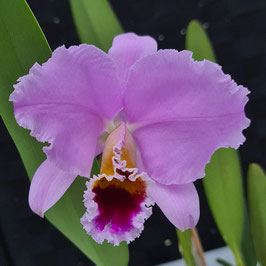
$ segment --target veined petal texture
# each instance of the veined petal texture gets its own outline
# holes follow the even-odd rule
[[[97,139],[99,135],[104,129],[104,120],[112,120],[115,115],[121,108],[122,100],[120,87],[114,64],[107,54],[106,54],[94,46],[84,45],[73,46],[68,49],[62,46],[55,50],[51,58],[41,66],[36,63],[31,69],[29,74],[19,79],[19,83],[14,86],[15,90],[10,97],[10,100],[14,102],[15,117],[20,125],[31,130],[31,134],[36,137],[39,141],[48,141],[52,145],[44,149],[50,160],[54,161],[56,165],[66,171],[85,176],[89,176],[93,158],[95,157]]]
[[[206,60],[199,62],[195,62],[188,51],[178,52],[174,50],[161,50],[156,53],[138,60],[130,69],[129,78],[125,95],[125,109],[128,122],[134,131],[133,135],[142,157],[143,165],[149,176],[162,184],[182,184],[189,183],[205,175],[204,168],[209,161],[213,152],[220,147],[230,147],[237,148],[245,139],[241,131],[248,126],[249,122],[244,113],[244,107],[248,99],[246,95],[250,92],[245,88],[236,84],[229,75],[225,75],[218,65]]]
[[[60,199],[64,193],[72,183],[77,176],[72,174],[67,173],[56,167],[53,163],[46,159],[39,167],[36,172],[32,180],[30,188],[29,197],[29,204],[32,210],[37,214],[43,217],[44,213]]]
[[[139,36],[133,33],[122,34],[118,35],[114,38],[112,46],[108,53],[115,63],[121,84],[123,90],[124,90],[128,77],[128,73],[131,66],[139,59],[143,57],[148,55],[153,54],[157,51],[157,43],[152,37],[148,36]]]
[[[172,224],[180,230],[183,231],[190,228],[195,227],[199,219],[200,210],[199,207],[199,199],[198,194],[195,187],[193,183],[186,184],[182,185],[163,185],[158,183],[154,183],[151,192],[152,197],[165,215]]]

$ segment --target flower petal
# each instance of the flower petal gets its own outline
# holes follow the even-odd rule
[[[128,33],[124,34],[120,34],[114,38],[112,46],[108,52],[109,54],[116,64],[118,74],[121,82],[122,88],[124,88],[128,77],[128,73],[129,69],[135,62],[137,60],[144,56],[152,54],[157,51],[157,42],[152,38],[148,36],[139,36],[133,33]]]
[[[30,70],[29,74],[19,79],[19,83],[14,86],[15,90],[9,99],[14,102],[15,106],[28,106],[40,104],[64,104],[83,107],[96,114],[101,117],[112,120],[122,106],[121,90],[119,84],[114,64],[107,54],[94,46],[83,44],[79,46],[71,46],[68,50],[63,46],[56,49],[49,60],[41,66],[36,63]]]
[[[14,86],[15,90],[10,97],[10,100],[14,102],[15,115],[18,123],[22,126],[33,131],[30,133],[40,141],[49,141],[52,145],[44,150],[50,159],[55,161],[56,165],[66,171],[85,176],[89,176],[93,158],[95,155],[96,144],[97,138],[104,128],[104,119],[113,119],[117,112],[121,109],[122,103],[121,91],[115,68],[111,59],[103,52],[93,46],[83,45],[77,46],[73,46],[68,49],[61,47],[54,52],[51,59],[46,63],[41,66],[36,63],[31,69],[29,74],[19,79],[19,83]]]
[[[134,131],[133,135],[141,155],[144,168],[150,177],[163,184],[180,184],[189,183],[205,175],[204,169],[214,151],[221,147],[230,147],[237,148],[245,139],[241,131],[249,125],[249,120],[245,117],[244,108],[247,99],[248,90],[232,81],[229,75],[225,75],[219,66],[208,61],[194,62],[189,51],[180,52],[169,50],[163,50],[139,60],[131,69],[125,99],[125,109],[130,129]]]
[[[36,172],[33,178],[30,186],[29,197],[29,203],[31,210],[43,218],[44,213],[58,201],[62,196],[67,189],[72,183],[75,179],[77,175],[70,174],[65,172],[58,168],[52,163],[48,160],[45,160],[39,167]]]
[[[193,118],[204,119],[233,114],[235,113],[244,112],[244,107],[248,99],[246,96],[249,92],[246,88],[239,86],[232,80],[230,76],[223,73],[220,66],[207,60],[196,62],[192,59],[192,53],[188,51],[179,52],[175,50],[161,50],[156,53],[141,59],[131,68],[125,96],[127,118],[130,123],[137,123],[141,121],[148,122],[159,122],[180,119]]]
[[[15,116],[19,125],[23,127],[31,130],[31,135],[35,136],[40,142],[48,141],[51,145],[43,149],[49,159],[53,161],[56,165],[58,167],[67,172],[78,175],[89,177],[93,160],[96,154],[96,150],[97,138],[104,128],[103,121],[98,117],[77,106],[74,110],[72,106],[66,105],[47,104],[41,105],[40,104],[35,106],[15,107]]]
[[[122,241],[131,242],[137,237],[139,237],[144,227],[145,220],[149,218],[152,213],[152,207],[154,203],[150,196],[150,187],[153,181],[148,178],[145,173],[141,173],[138,177],[134,177],[129,180],[123,181],[119,180],[114,175],[107,179],[95,176],[86,183],[87,189],[84,194],[84,203],[86,208],[86,212],[81,219],[81,223],[86,231],[96,242],[101,244],[105,239],[116,246]],[[142,187],[143,182],[146,183],[146,188]]]
[[[104,174],[106,176],[115,175],[117,171],[122,171],[135,172],[136,162],[137,159],[135,143],[133,138],[126,126],[124,122],[122,122],[119,127],[116,128],[108,137],[105,143],[101,163],[101,167],[100,174]]]
[[[241,130],[245,126],[242,121],[244,121],[244,114],[238,114],[233,116],[216,119],[202,120],[195,120],[177,121],[151,124],[140,128],[134,132],[133,136],[140,152],[143,165],[145,170],[151,178],[162,184],[183,184],[192,182],[205,176],[205,166],[210,160],[211,156],[216,149],[229,146],[237,148],[244,140]]]
[[[190,228],[195,227],[199,219],[199,212],[200,214],[199,205],[199,200],[197,192],[193,183],[182,185],[164,185],[157,183],[154,184],[151,192],[151,196],[171,223],[180,230],[183,231]]]

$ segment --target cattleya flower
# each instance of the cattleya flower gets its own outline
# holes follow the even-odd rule
[[[129,32],[115,37],[111,48],[107,54],[92,45],[71,46],[68,50],[63,46],[54,51],[51,58],[41,66],[36,63],[30,70],[29,74],[19,79],[10,98],[14,105],[15,118],[20,126],[31,130],[31,135],[41,142],[49,142],[50,146],[42,148],[48,157],[40,166],[33,177],[29,194],[29,203],[32,210],[41,216],[57,202],[78,175],[89,178],[93,161],[96,156],[103,152],[102,157],[100,174],[92,178],[86,183],[87,189],[84,194],[84,202],[87,211],[81,219],[84,228],[99,244],[106,240],[116,245],[123,241],[130,242],[140,235],[144,222],[152,214],[152,206],[155,202],[172,224],[182,231],[195,226],[199,218],[199,200],[193,182],[205,175],[204,169],[216,149],[223,147],[237,148],[245,141],[241,131],[249,125],[249,120],[245,117],[244,108],[247,101],[248,90],[236,84],[229,76],[223,73],[220,66],[207,60],[196,62],[192,59],[192,53],[188,51],[164,50],[157,51],[156,41],[149,36],[141,37]]]

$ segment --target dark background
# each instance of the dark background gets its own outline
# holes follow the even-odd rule
[[[150,35],[157,39],[160,48],[174,48],[180,50],[184,49],[186,27],[191,19],[198,19],[207,31],[213,44],[219,64],[223,66],[224,72],[230,74],[237,83],[242,84],[251,90],[250,99],[246,109],[247,115],[252,121],[250,128],[244,131],[248,141],[239,149],[243,166],[244,178],[249,162],[256,162],[266,168],[266,39],[266,0],[260,0],[185,0],[110,0],[112,5],[125,31],[132,31],[142,35]],[[16,149],[1,120],[0,123],[0,167],[1,171],[0,186],[0,266],[4,265],[29,266],[93,265],[85,256],[51,225],[45,220],[32,213],[27,202],[29,182]],[[145,229],[140,238],[130,245],[130,265],[152,265],[176,259],[180,256],[177,250],[177,241],[174,227],[167,220],[158,208],[154,208],[154,213],[145,225]],[[67,46],[79,43],[76,31],[72,21],[68,0],[29,0],[28,2],[41,26],[52,49],[63,44]],[[200,196],[201,206],[201,216],[198,226],[204,249],[209,250],[224,245],[211,216],[202,188],[201,181],[196,182]]]

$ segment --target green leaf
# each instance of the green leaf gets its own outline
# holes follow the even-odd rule
[[[112,9],[110,5],[107,0],[70,0],[71,7],[74,20],[79,36],[81,42],[95,45],[105,51],[107,51],[111,46],[113,38],[117,35],[123,32],[123,30]]]
[[[0,43],[0,114],[8,130],[14,141],[21,156],[27,172],[31,179],[37,168],[45,158],[41,149],[42,145],[29,135],[29,131],[27,131],[18,126],[14,118],[13,107],[9,100],[9,96],[13,89],[13,85],[20,76],[28,73],[30,67],[36,62],[43,63],[52,55],[48,44],[38,24],[26,3],[24,0],[0,0],[0,30],[1,34]],[[98,265],[122,265],[126,265],[128,261],[128,252],[127,247],[124,243],[119,247],[114,247],[109,244],[98,245],[89,237],[83,229],[79,221],[84,212],[84,207],[82,202],[82,198],[85,187],[85,179],[79,177],[56,205],[52,209],[47,212],[47,218],[51,222],[92,260]],[[94,165],[94,171],[98,171],[97,165]]]
[[[266,265],[266,178],[265,174],[259,165],[254,163],[249,166],[248,173],[248,197],[250,213],[250,219],[253,238],[257,258],[261,265]]]
[[[220,149],[213,154],[210,164],[209,163],[206,168],[206,176],[203,180],[204,187],[208,202],[215,220],[220,232],[226,243],[234,253],[237,265],[254,265],[256,264],[254,249],[251,238],[247,212],[243,195],[241,169],[237,151],[232,149]],[[194,20],[188,24],[186,39],[186,48],[193,52],[193,58],[196,60],[200,60],[207,59],[214,62],[216,61],[213,49],[207,35],[198,21]]]
[[[0,114],[22,157],[23,162],[30,177],[31,177],[39,165],[45,158],[45,157],[41,150],[42,145],[33,138],[29,136],[29,132],[19,127],[16,122],[14,117],[13,106],[11,102],[9,102],[9,96],[13,89],[13,85],[19,77],[27,73],[29,69],[36,61],[40,63],[44,62],[50,57],[51,53],[50,49],[43,34],[35,20],[30,10],[24,1],[18,0],[8,0],[10,1],[0,0],[0,31],[1,35],[0,42]]]
[[[241,250],[241,242],[243,230],[243,222],[244,216],[243,209],[244,203],[243,199],[242,182],[241,172],[239,164],[239,160],[236,151],[232,149],[220,149],[213,155],[210,163],[206,167],[206,176],[203,180],[204,187],[208,202],[217,225],[226,243],[232,250],[239,265],[244,265],[240,263],[242,261]]]
[[[189,24],[187,28],[186,39],[186,49],[189,50],[193,52],[193,58],[198,61],[202,60],[207,59],[213,62],[216,62],[216,58],[214,53],[213,48],[206,33],[199,22],[196,20],[192,20]]]
[[[185,261],[187,266],[196,266],[196,265],[192,251],[192,245],[191,232],[190,230],[186,230],[183,232],[177,229],[176,228],[178,238],[179,250],[182,256]]]
[[[216,223],[223,238],[234,254],[237,265],[256,265],[256,261],[248,220],[243,193],[242,184],[242,179],[239,159],[238,154],[234,149],[221,149],[216,151],[212,157],[211,162],[206,167],[206,175],[203,181],[205,191],[208,201],[210,207]]]

